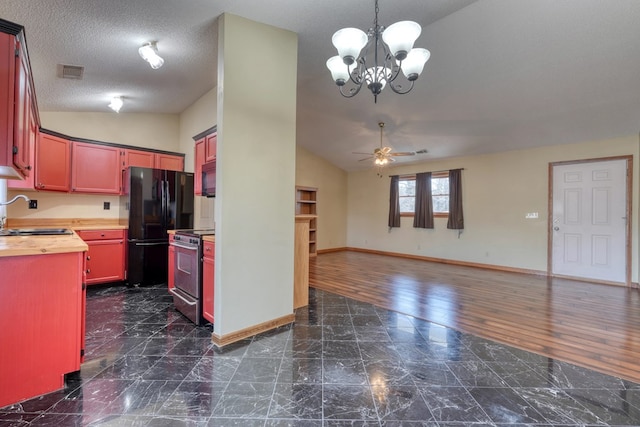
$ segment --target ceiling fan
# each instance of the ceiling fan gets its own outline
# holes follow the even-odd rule
[[[417,152],[413,151],[401,152],[392,152],[392,147],[387,146],[383,146],[382,141],[384,125],[385,125],[383,121],[378,123],[380,130],[380,147],[374,149],[373,153],[352,152],[355,154],[360,154],[369,156],[359,160],[360,161],[364,161],[374,159],[374,165],[379,166],[383,166],[391,162],[395,161],[394,157],[399,156],[413,156],[418,153],[422,154],[427,152],[427,150],[421,150]]]

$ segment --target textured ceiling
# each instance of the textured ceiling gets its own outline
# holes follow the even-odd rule
[[[216,85],[216,17],[226,12],[293,31],[299,34],[297,143],[347,171],[370,166],[352,151],[372,151],[379,143],[377,122],[386,122],[384,143],[399,151],[427,149],[430,154],[399,160],[407,162],[638,134],[640,117],[640,0],[380,0],[380,21],[384,26],[403,19],[417,20],[424,28],[415,46],[429,48],[432,56],[411,94],[397,95],[386,89],[375,104],[365,89],[353,99],[341,98],[323,62],[334,53],[330,37],[339,27],[352,26],[367,30],[373,21],[373,1],[233,0],[1,0],[0,17],[25,26],[40,110],[47,111],[104,111],[112,94],[126,97],[122,112],[179,113]],[[156,40],[166,65],[154,71],[138,57],[137,48],[148,40]],[[57,78],[57,64],[85,66],[84,80],[64,80]]]

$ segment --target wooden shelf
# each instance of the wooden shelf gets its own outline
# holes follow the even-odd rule
[[[296,186],[296,196],[295,215],[310,215],[317,216],[317,188],[313,187]],[[314,256],[317,254],[316,247],[317,218],[315,217],[310,220],[309,229],[309,256]]]

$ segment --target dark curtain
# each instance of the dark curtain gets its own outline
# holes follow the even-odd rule
[[[416,183],[415,206],[413,227],[416,228],[434,229],[433,208],[432,191],[431,184],[431,172],[426,172],[416,174]]]
[[[449,170],[449,211],[447,227],[449,229],[455,229],[462,230],[464,227],[462,197],[461,169]]]
[[[400,227],[400,217],[399,194],[399,176],[391,176],[390,185],[389,215],[388,224],[389,228],[396,227]]]

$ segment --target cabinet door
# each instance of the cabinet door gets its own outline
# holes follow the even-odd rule
[[[143,151],[125,149],[125,169],[128,167],[139,167],[154,168],[155,164],[155,153]]]
[[[5,33],[0,32],[0,166],[7,166],[14,170],[13,161],[13,132],[14,110],[14,99],[15,61],[14,57],[15,43],[15,37]],[[19,173],[16,172],[16,178]]]
[[[29,83],[28,65],[26,62],[26,56],[19,41],[16,39],[15,76],[14,96],[15,102],[13,144],[13,163],[23,176],[28,176],[31,168],[30,161],[30,154],[29,139],[31,112],[31,99],[32,95]]]
[[[124,241],[122,240],[96,240],[87,242],[89,249],[87,253],[86,268],[86,284],[104,283],[124,280]]]
[[[202,277],[203,289],[203,297],[202,314],[205,319],[212,323],[214,322],[214,273],[215,271],[214,242],[204,242],[203,255]]]
[[[195,149],[194,182],[194,191],[196,195],[202,195],[202,166],[205,160],[205,140],[204,138],[197,141],[195,145]]]
[[[38,126],[34,114],[31,115],[29,137],[30,165],[35,165],[35,160],[36,142],[39,136]],[[13,189],[24,189],[31,190],[35,189],[35,167],[30,169],[31,173],[23,180],[12,179],[7,181],[8,188]]]
[[[41,190],[69,192],[70,188],[70,177],[71,145],[69,140],[64,139],[46,134],[40,134],[37,141],[36,152],[36,173],[35,188]]]
[[[216,160],[217,144],[217,132],[206,136],[205,141],[206,139],[205,146],[205,162],[208,162]]]
[[[114,147],[83,143],[73,141],[72,150],[72,192],[97,193],[120,194],[121,184],[120,152],[118,148]]]
[[[184,158],[181,156],[177,156],[157,153],[155,159],[155,168],[160,169],[179,171],[184,171]]]

